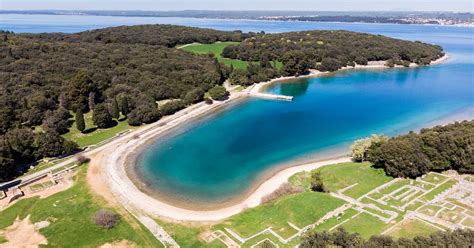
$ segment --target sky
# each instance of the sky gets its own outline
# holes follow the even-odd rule
[[[5,10],[37,10],[52,9],[75,10],[159,10],[163,11],[172,10],[295,10],[318,11],[327,11],[331,10],[342,11],[442,11],[473,12],[473,0],[127,0],[52,0],[0,0],[0,9]]]

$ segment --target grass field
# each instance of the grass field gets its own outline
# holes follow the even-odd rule
[[[405,238],[413,238],[417,236],[428,236],[432,233],[438,231],[439,231],[439,229],[434,227],[419,220],[410,220],[402,223],[389,232],[388,235],[398,238],[402,237]]]
[[[345,210],[341,215],[333,217],[327,220],[323,223],[317,226],[316,226],[314,230],[318,232],[327,231],[333,228],[338,224],[343,222],[343,221],[347,220],[352,217],[359,213],[358,211],[352,208]]]
[[[104,129],[97,129],[92,121],[92,111],[84,114],[84,118],[86,126],[86,130],[82,133],[78,131],[74,122],[68,132],[62,136],[66,138],[76,142],[80,147],[83,147],[95,144],[111,138],[117,134],[125,131],[131,129],[135,129],[136,127],[129,126],[126,120],[122,118],[121,121],[117,121],[116,125],[110,128]],[[74,119],[71,120],[74,121]]]
[[[167,222],[159,220],[156,220],[175,240],[181,247],[189,247],[193,248],[196,247],[208,247],[212,248],[227,247],[221,242],[216,240],[216,241],[210,243],[206,243],[200,240],[198,236],[205,231],[209,229],[205,227],[195,227],[187,226],[179,224]]]
[[[377,187],[388,182],[393,178],[386,176],[383,170],[379,169],[375,169],[371,167],[370,163],[343,163],[335,165],[327,166],[318,169],[321,173],[324,183],[330,191],[335,192],[355,184],[358,184],[344,192],[344,194],[353,198],[357,198]],[[309,179],[310,173],[304,172],[295,175],[290,178],[290,182],[295,185],[309,188],[310,183]]]
[[[387,224],[375,217],[363,212],[342,225],[348,232],[356,232],[360,234],[363,238],[367,239],[371,236],[380,234],[387,226]]]
[[[231,65],[235,68],[242,69],[246,69],[248,65],[248,61],[237,60],[225,58],[222,57],[221,54],[223,50],[226,46],[239,44],[239,42],[215,42],[217,43],[209,44],[191,44],[187,45],[180,49],[187,51],[199,54],[204,54],[213,53],[214,55],[218,60],[226,65],[230,66]]]
[[[312,192],[305,192],[299,194],[283,197],[275,202],[247,210],[242,213],[225,220],[223,224],[217,226],[218,229],[224,229],[218,227],[227,227],[238,233],[244,237],[248,237],[269,227],[272,227],[274,231],[281,235],[282,237],[287,238],[298,232],[287,223],[290,222],[300,228],[313,223],[322,217],[328,212],[333,210],[343,205],[344,201],[322,193]]]
[[[217,42],[212,44],[189,44],[184,46],[180,49],[187,51],[199,54],[204,54],[213,53],[216,58],[221,62],[228,66],[232,65],[235,68],[242,69],[246,69],[249,63],[249,62],[241,60],[231,59],[225,58],[221,56],[222,52],[224,48],[230,45],[236,45],[240,42]],[[276,68],[279,69],[283,66],[281,62],[276,62]],[[272,64],[273,66],[273,61]]]
[[[99,209],[106,208],[107,204],[100,198],[91,195],[85,181],[86,166],[81,168],[76,179],[76,184],[71,188],[67,190],[53,195],[44,199],[34,198],[24,199],[19,201],[10,207],[4,210],[0,214],[0,229],[3,229],[11,225],[18,216],[22,219],[29,215],[32,223],[47,220],[51,223],[49,226],[40,230],[40,233],[47,238],[49,246],[62,247],[96,247],[108,242],[127,240],[134,243],[140,247],[162,247],[161,243],[154,238],[151,233],[140,225],[136,220],[129,216],[127,217],[121,216],[118,224],[113,228],[108,230],[97,227],[93,222],[92,218]]]
[[[427,194],[423,196],[423,199],[427,201],[428,201],[432,200],[435,196],[450,188],[455,184],[458,182],[454,180],[450,180],[440,185]]]

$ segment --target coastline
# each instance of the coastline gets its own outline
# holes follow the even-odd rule
[[[422,67],[412,62],[409,67],[405,67],[400,65],[395,65],[394,67],[390,67],[385,65],[386,61],[369,61],[367,65],[361,65],[349,66],[343,67],[336,71],[332,72],[326,71],[327,72],[322,72],[314,69],[310,69],[308,74],[297,76],[291,76],[276,78],[268,81],[255,84],[250,87],[249,94],[264,92],[266,88],[272,84],[277,83],[282,83],[295,80],[296,79],[312,78],[317,77],[330,75],[344,71],[349,70],[358,70],[381,69],[403,68],[407,68]],[[428,66],[436,65],[443,63],[451,57],[447,53],[445,55],[431,62]]]
[[[273,192],[292,175],[303,170],[311,170],[326,165],[350,161],[350,157],[342,157],[313,162],[309,162],[301,164],[289,163],[264,172],[262,176],[252,184],[246,192],[227,201],[209,206],[197,208],[176,200],[169,196],[165,196],[151,192],[135,173],[132,168],[136,165],[136,158],[147,145],[174,130],[182,125],[216,112],[236,100],[251,96],[253,92],[259,92],[269,85],[278,82],[291,81],[298,78],[315,77],[330,74],[334,72],[321,72],[312,70],[310,74],[297,77],[283,77],[254,85],[241,92],[233,93],[228,100],[199,108],[190,110],[190,112],[167,123],[145,133],[138,139],[133,139],[111,151],[107,164],[104,171],[114,194],[130,207],[137,208],[148,213],[158,216],[166,217],[171,219],[197,221],[213,221],[222,219],[238,213],[247,208],[258,206],[262,197]],[[388,68],[384,62],[376,62],[365,66],[345,67],[338,71],[353,69],[381,69]],[[444,62],[449,57],[446,55],[431,63],[436,64]]]

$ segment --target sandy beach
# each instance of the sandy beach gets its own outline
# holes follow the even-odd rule
[[[273,192],[292,175],[301,171],[312,170],[327,165],[351,161],[350,157],[342,157],[314,162],[309,162],[289,167],[280,167],[277,171],[269,172],[261,181],[253,182],[251,189],[245,194],[221,205],[210,206],[207,210],[190,209],[190,207],[176,205],[171,201],[152,196],[146,193],[147,189],[131,171],[136,162],[136,158],[143,148],[158,138],[191,121],[214,112],[238,100],[243,99],[261,91],[271,83],[290,81],[298,77],[284,77],[257,84],[242,91],[232,93],[228,100],[220,102],[215,102],[211,105],[200,103],[183,110],[177,115],[165,118],[151,128],[136,134],[112,147],[103,150],[100,163],[101,169],[100,177],[105,179],[113,196],[128,208],[132,208],[150,214],[177,220],[196,221],[215,221],[223,219],[238,213],[247,208],[258,206],[262,197]],[[340,70],[367,69],[379,69],[388,68],[383,61],[374,61],[365,66],[346,67]],[[314,77],[331,74],[333,72],[321,72],[313,70],[308,74],[297,78]],[[446,60],[449,56],[445,55],[431,64],[438,64]]]

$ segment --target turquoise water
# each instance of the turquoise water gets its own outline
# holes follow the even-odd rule
[[[291,83],[276,84],[268,88],[268,92],[296,96],[292,102],[255,99],[250,99],[184,127],[150,146],[142,155],[138,167],[138,172],[150,187],[162,193],[197,202],[210,202],[226,200],[247,190],[258,177],[275,166],[293,160],[308,156],[320,159],[347,149],[352,140],[376,133],[394,135],[416,129],[452,113],[474,105],[474,29],[453,27],[402,25],[276,22],[240,20],[218,20],[179,18],[59,17],[59,22],[52,22],[48,16],[35,16],[9,15],[10,19],[0,16],[0,29],[8,29],[20,32],[50,32],[54,31],[71,32],[99,27],[96,23],[106,26],[127,25],[142,23],[168,23],[231,30],[278,32],[285,31],[315,29],[344,29],[386,35],[399,38],[424,41],[442,45],[452,58],[446,63],[424,68],[362,71],[346,71],[326,77],[296,80]]]

